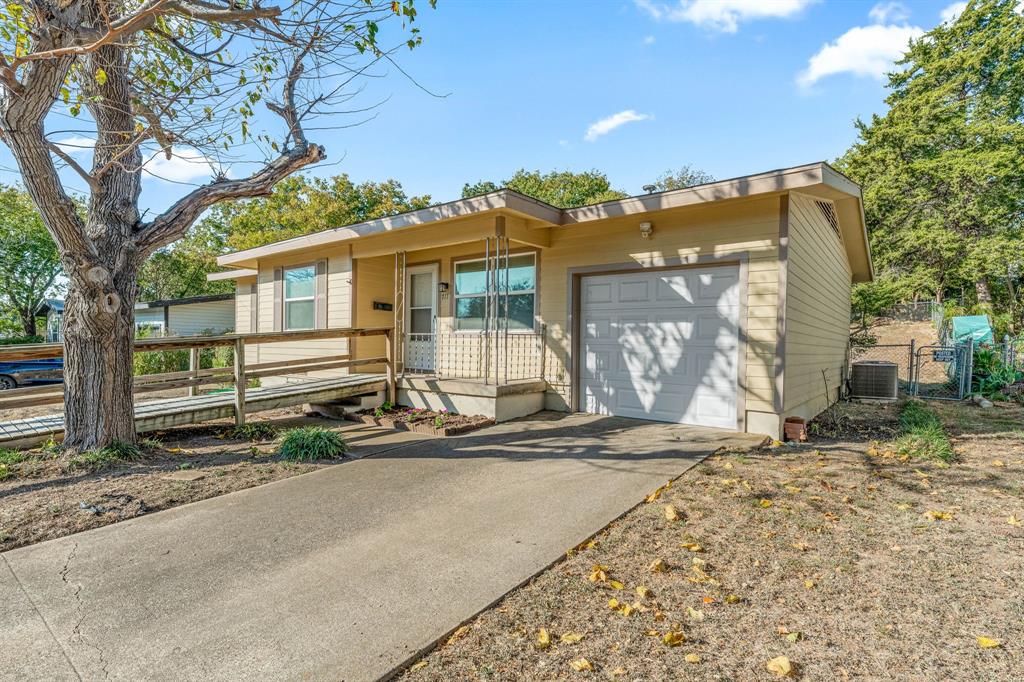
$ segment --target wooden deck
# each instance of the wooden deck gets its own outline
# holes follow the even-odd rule
[[[370,394],[387,389],[387,376],[379,374],[349,374],[338,378],[302,381],[269,388],[250,389],[245,392],[244,407],[246,413],[250,413],[302,404],[329,401],[351,396]],[[139,402],[135,406],[136,429],[139,433],[235,416],[235,391]],[[0,447],[25,447],[37,444],[51,437],[58,438],[63,434],[64,426],[62,413],[0,423]]]

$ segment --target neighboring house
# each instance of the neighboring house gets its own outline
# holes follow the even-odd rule
[[[785,416],[813,417],[837,397],[845,369],[851,284],[873,278],[859,187],[823,162],[573,209],[558,209],[508,189],[382,219],[333,229],[223,256],[218,263],[235,269],[209,277],[236,280],[236,327],[240,332],[342,327],[397,327],[400,402],[510,418],[543,408],[598,413],[741,430],[778,436]],[[347,353],[372,359],[384,353],[381,338],[283,343],[249,348],[249,363]],[[356,368],[361,372],[382,371],[379,366]]]
[[[234,294],[221,294],[204,296],[137,303],[135,307],[135,321],[137,333],[149,336],[188,336],[212,333],[230,333],[234,331],[235,319]],[[47,342],[58,342],[62,340],[61,332],[64,309],[64,301],[56,299],[46,301],[41,312],[46,314]]]

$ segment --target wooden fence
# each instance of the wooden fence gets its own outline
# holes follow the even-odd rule
[[[134,378],[133,393],[140,394],[187,388],[190,396],[195,396],[200,385],[229,384],[234,387],[234,411],[236,423],[240,425],[245,421],[246,386],[250,379],[378,364],[386,366],[388,401],[396,402],[396,385],[394,340],[391,328],[341,328],[319,330],[204,336],[138,339],[134,345],[134,352],[151,352],[189,350],[190,359],[188,371],[141,375]],[[341,354],[262,363],[246,366],[245,357],[246,344],[264,344],[310,340],[364,337],[385,336],[385,356],[353,359],[349,354]],[[65,386],[60,383],[42,386],[10,389],[0,392],[0,410],[63,403]],[[0,361],[38,360],[63,357],[63,344],[32,344],[0,347]],[[234,347],[234,367],[200,369],[200,350],[218,347]]]

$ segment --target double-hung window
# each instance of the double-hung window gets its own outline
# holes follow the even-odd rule
[[[286,268],[283,273],[284,287],[284,330],[305,330],[314,329],[316,325],[316,269],[314,265]]]
[[[506,306],[506,281],[505,258],[501,258],[501,266],[498,272],[498,318],[508,318],[509,331],[532,331],[534,327],[536,299],[536,253],[512,255],[508,260],[507,283],[507,311]],[[483,330],[485,321],[487,285],[486,262],[483,258],[456,262],[454,266],[455,292],[455,328],[459,331]]]

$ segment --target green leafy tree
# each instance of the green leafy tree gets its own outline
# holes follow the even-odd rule
[[[577,173],[569,171],[554,171],[544,174],[539,171],[530,171],[520,169],[510,178],[499,185],[491,181],[483,181],[463,186],[462,197],[467,198],[495,191],[503,187],[512,189],[559,208],[573,208],[626,197],[624,192],[612,188],[610,180],[604,173],[594,170]]]
[[[37,320],[40,309],[61,271],[61,263],[56,245],[46,228],[30,197],[24,191],[14,187],[0,186],[0,285],[0,308],[8,319],[14,318],[20,323],[22,335],[28,337],[37,336]]]
[[[710,174],[702,170],[693,167],[689,165],[684,165],[675,171],[669,170],[662,174],[654,183],[658,191],[666,191],[685,188],[699,185],[714,182],[715,178]]]
[[[233,251],[250,248],[293,237],[427,207],[431,200],[430,196],[408,196],[399,181],[391,179],[381,182],[354,183],[346,173],[329,178],[308,178],[296,175],[279,183],[268,196],[218,205],[199,226],[197,237],[206,247],[221,248]]]
[[[863,187],[868,227],[877,270],[899,281],[899,289],[906,298],[934,296],[937,300],[968,285],[981,306],[997,305],[1012,307],[1024,246],[1024,82],[1024,18],[1015,10],[1018,0],[973,0],[954,22],[943,23],[914,42],[889,78],[888,112],[857,123],[859,139],[837,165]]]
[[[152,254],[178,241],[207,210],[226,200],[266,196],[279,181],[326,158],[326,149],[306,136],[315,117],[351,110],[361,79],[394,64],[397,51],[420,45],[415,0],[296,0],[283,4],[227,0],[158,0],[127,2],[96,0],[37,1],[0,5],[0,141],[8,148],[47,230],[55,241],[68,282],[64,317],[65,445],[74,451],[136,441],[132,400],[133,310],[139,292],[138,271]],[[214,172],[213,181],[185,191],[161,213],[144,216],[139,206],[144,167],[159,154],[170,160],[176,152],[187,159],[206,158]],[[77,117],[76,132],[92,137],[91,163],[47,136],[51,117]],[[62,182],[62,166],[88,189],[85,210],[80,212]],[[233,160],[252,164],[232,169]]]

